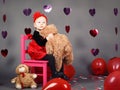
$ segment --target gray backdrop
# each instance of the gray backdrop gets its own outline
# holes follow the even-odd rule
[[[111,58],[115,56],[119,56],[120,50],[120,39],[119,41],[120,34],[119,29],[120,31],[120,11],[119,13],[120,7],[120,0],[6,0],[5,4],[3,4],[3,0],[0,0],[0,33],[6,30],[8,33],[7,37],[4,40],[1,33],[0,38],[0,50],[4,49],[8,49],[8,55],[4,58],[0,53],[0,80],[7,80],[12,78],[15,74],[15,68],[20,62],[21,57],[20,56],[20,36],[21,34],[25,34],[24,29],[30,27],[33,33],[34,27],[33,28],[32,14],[36,11],[40,11],[45,14],[46,14],[49,20],[49,24],[53,23],[54,24],[56,25],[59,30],[59,32],[67,35],[72,44],[73,48],[74,56],[74,60],[73,65],[76,71],[76,75],[83,74],[87,75],[91,73],[90,69],[88,69],[91,63],[95,58],[99,57],[103,58],[107,61]],[[43,7],[43,6],[48,4],[51,4],[53,8],[51,12],[49,13],[44,12]],[[89,33],[90,30],[95,28],[98,29],[99,33],[96,37],[92,37]],[[30,16],[25,16],[23,13],[23,9],[25,9],[26,8],[31,8],[32,12]],[[72,10],[70,14],[66,16],[63,11],[64,6],[65,7],[70,7]],[[100,51],[98,55],[97,56],[93,56],[91,52],[92,47],[93,48],[98,48]],[[94,16],[89,15],[89,9],[92,9],[95,8],[96,12]],[[70,25],[70,32],[66,33],[65,29],[65,25]],[[118,15],[116,16],[114,15],[113,10],[114,8],[118,8]],[[7,19],[5,23],[4,23],[2,18],[4,13],[5,15],[6,13]],[[116,36],[115,31],[115,27],[119,28],[118,29],[118,33]],[[118,51],[115,50],[115,44],[118,44]]]

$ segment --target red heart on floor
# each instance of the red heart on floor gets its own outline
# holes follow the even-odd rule
[[[69,33],[70,29],[70,27],[71,26],[67,25],[65,27],[66,32]]]
[[[1,55],[5,57],[7,56],[8,52],[8,50],[6,49],[2,49],[1,51]]]
[[[93,30],[89,30],[91,31],[89,32],[91,36],[95,37],[96,36],[98,35],[98,30],[96,29],[91,29]]]
[[[25,28],[24,31],[26,35],[30,34],[31,32],[31,28]]]

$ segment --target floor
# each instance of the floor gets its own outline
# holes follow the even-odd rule
[[[75,76],[70,82],[72,90],[105,90],[103,89],[104,87],[103,88],[104,80],[106,77],[107,76],[96,76],[90,75],[86,76],[80,75],[79,76]],[[7,82],[0,83],[0,90],[17,90],[14,85],[15,84],[11,84],[8,80]],[[42,85],[38,85],[40,86],[36,89],[33,90],[42,90]],[[25,88],[25,90],[32,90],[29,88]]]

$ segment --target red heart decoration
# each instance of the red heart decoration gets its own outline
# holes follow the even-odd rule
[[[115,27],[115,32],[117,36],[118,33],[118,29],[119,28]]]
[[[118,51],[118,44],[115,44],[115,50]]]
[[[5,4],[5,0],[3,0],[4,5]]]
[[[118,8],[114,8],[113,12],[114,10],[114,15],[117,16],[118,12]]]
[[[71,26],[67,25],[65,27],[66,32],[69,33],[70,29],[70,27]]]
[[[30,34],[31,32],[31,28],[25,28],[24,31],[26,35]]]
[[[89,9],[89,12],[91,16],[94,16],[96,12],[96,9],[94,7],[93,9]]]
[[[32,9],[30,8],[26,9],[24,9],[23,12],[25,16],[29,16],[32,12]]]
[[[5,57],[7,56],[8,52],[8,50],[6,49],[2,49],[1,51],[1,55]]]
[[[3,17],[3,21],[6,22],[6,14],[4,14]]]
[[[69,15],[71,11],[71,8],[67,7],[66,6],[63,10],[65,14],[65,15]]]
[[[96,49],[92,48],[94,49],[91,49],[91,53],[95,56],[99,54],[99,49],[98,48]]]
[[[3,38],[6,38],[8,33],[6,32],[8,31],[2,31],[1,33]]]
[[[89,32],[91,36],[95,37],[96,36],[98,35],[98,30],[96,29],[91,29],[93,30],[89,30],[91,31]]]

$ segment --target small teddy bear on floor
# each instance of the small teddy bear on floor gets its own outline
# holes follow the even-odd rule
[[[16,71],[17,77],[13,78],[11,81],[11,83],[15,83],[15,87],[18,89],[27,88],[27,87],[36,88],[37,86],[36,82],[34,80],[37,76],[38,75],[29,73],[29,67],[28,66],[24,64],[21,64],[16,67]]]

